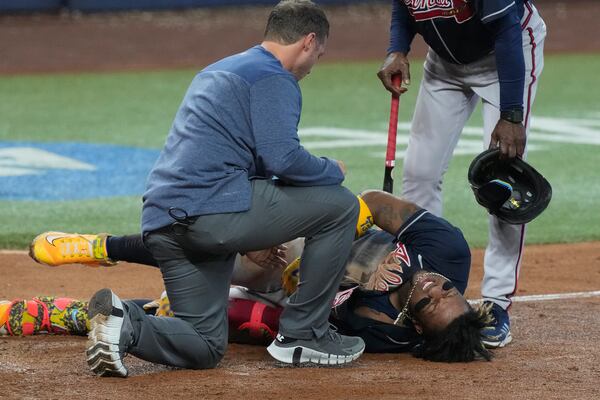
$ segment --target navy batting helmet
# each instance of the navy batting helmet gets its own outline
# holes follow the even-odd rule
[[[484,151],[473,160],[468,171],[468,180],[474,192],[477,202],[498,218],[510,224],[523,224],[531,221],[547,208],[552,196],[552,188],[548,181],[536,170],[520,158],[504,159],[499,158],[500,152],[497,148]]]

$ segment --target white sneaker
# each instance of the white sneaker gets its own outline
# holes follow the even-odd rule
[[[310,339],[310,340],[287,338],[279,333],[276,338],[267,349],[270,355],[277,360],[287,364],[298,365],[302,364],[337,365],[347,364],[355,360],[361,356],[365,348],[365,344],[362,338],[342,335],[331,329],[322,337]]]
[[[88,309],[88,313],[90,321],[90,330],[88,334],[87,348],[86,352],[87,362],[91,370],[96,374],[100,376],[125,377],[129,374],[122,361],[124,354],[119,348],[121,332],[126,314],[121,300],[109,289],[101,289],[93,295],[89,302]]]

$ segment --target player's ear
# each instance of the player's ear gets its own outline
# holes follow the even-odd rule
[[[303,49],[304,51],[308,51],[312,48],[317,45],[316,35],[313,31],[304,37],[303,42]]]
[[[418,334],[421,335],[423,332],[423,328],[421,324],[417,320],[413,318],[412,320],[411,318],[414,327]]]

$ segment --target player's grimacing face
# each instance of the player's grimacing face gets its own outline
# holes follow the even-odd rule
[[[450,281],[440,276],[427,276],[424,278],[416,280],[416,287],[409,305],[411,315],[413,316],[422,327],[424,331],[438,331],[442,330],[446,327],[455,319],[469,310],[469,306],[466,300]]]

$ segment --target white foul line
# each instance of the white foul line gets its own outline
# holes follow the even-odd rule
[[[539,301],[554,300],[563,299],[584,298],[595,297],[600,296],[600,291],[589,291],[587,292],[573,292],[569,293],[549,294],[536,295],[520,296],[513,297],[512,300],[514,302],[522,302]]]
[[[516,296],[511,298],[511,302],[523,302],[544,301],[564,299],[570,299],[585,298],[596,297],[600,296],[600,291],[589,291],[585,292],[572,292],[568,293],[546,294],[536,295]],[[474,300],[469,300],[469,303],[474,304],[483,302],[483,299],[478,299]]]
[[[0,254],[15,255],[28,255],[29,253],[28,251],[24,250],[0,250]]]

